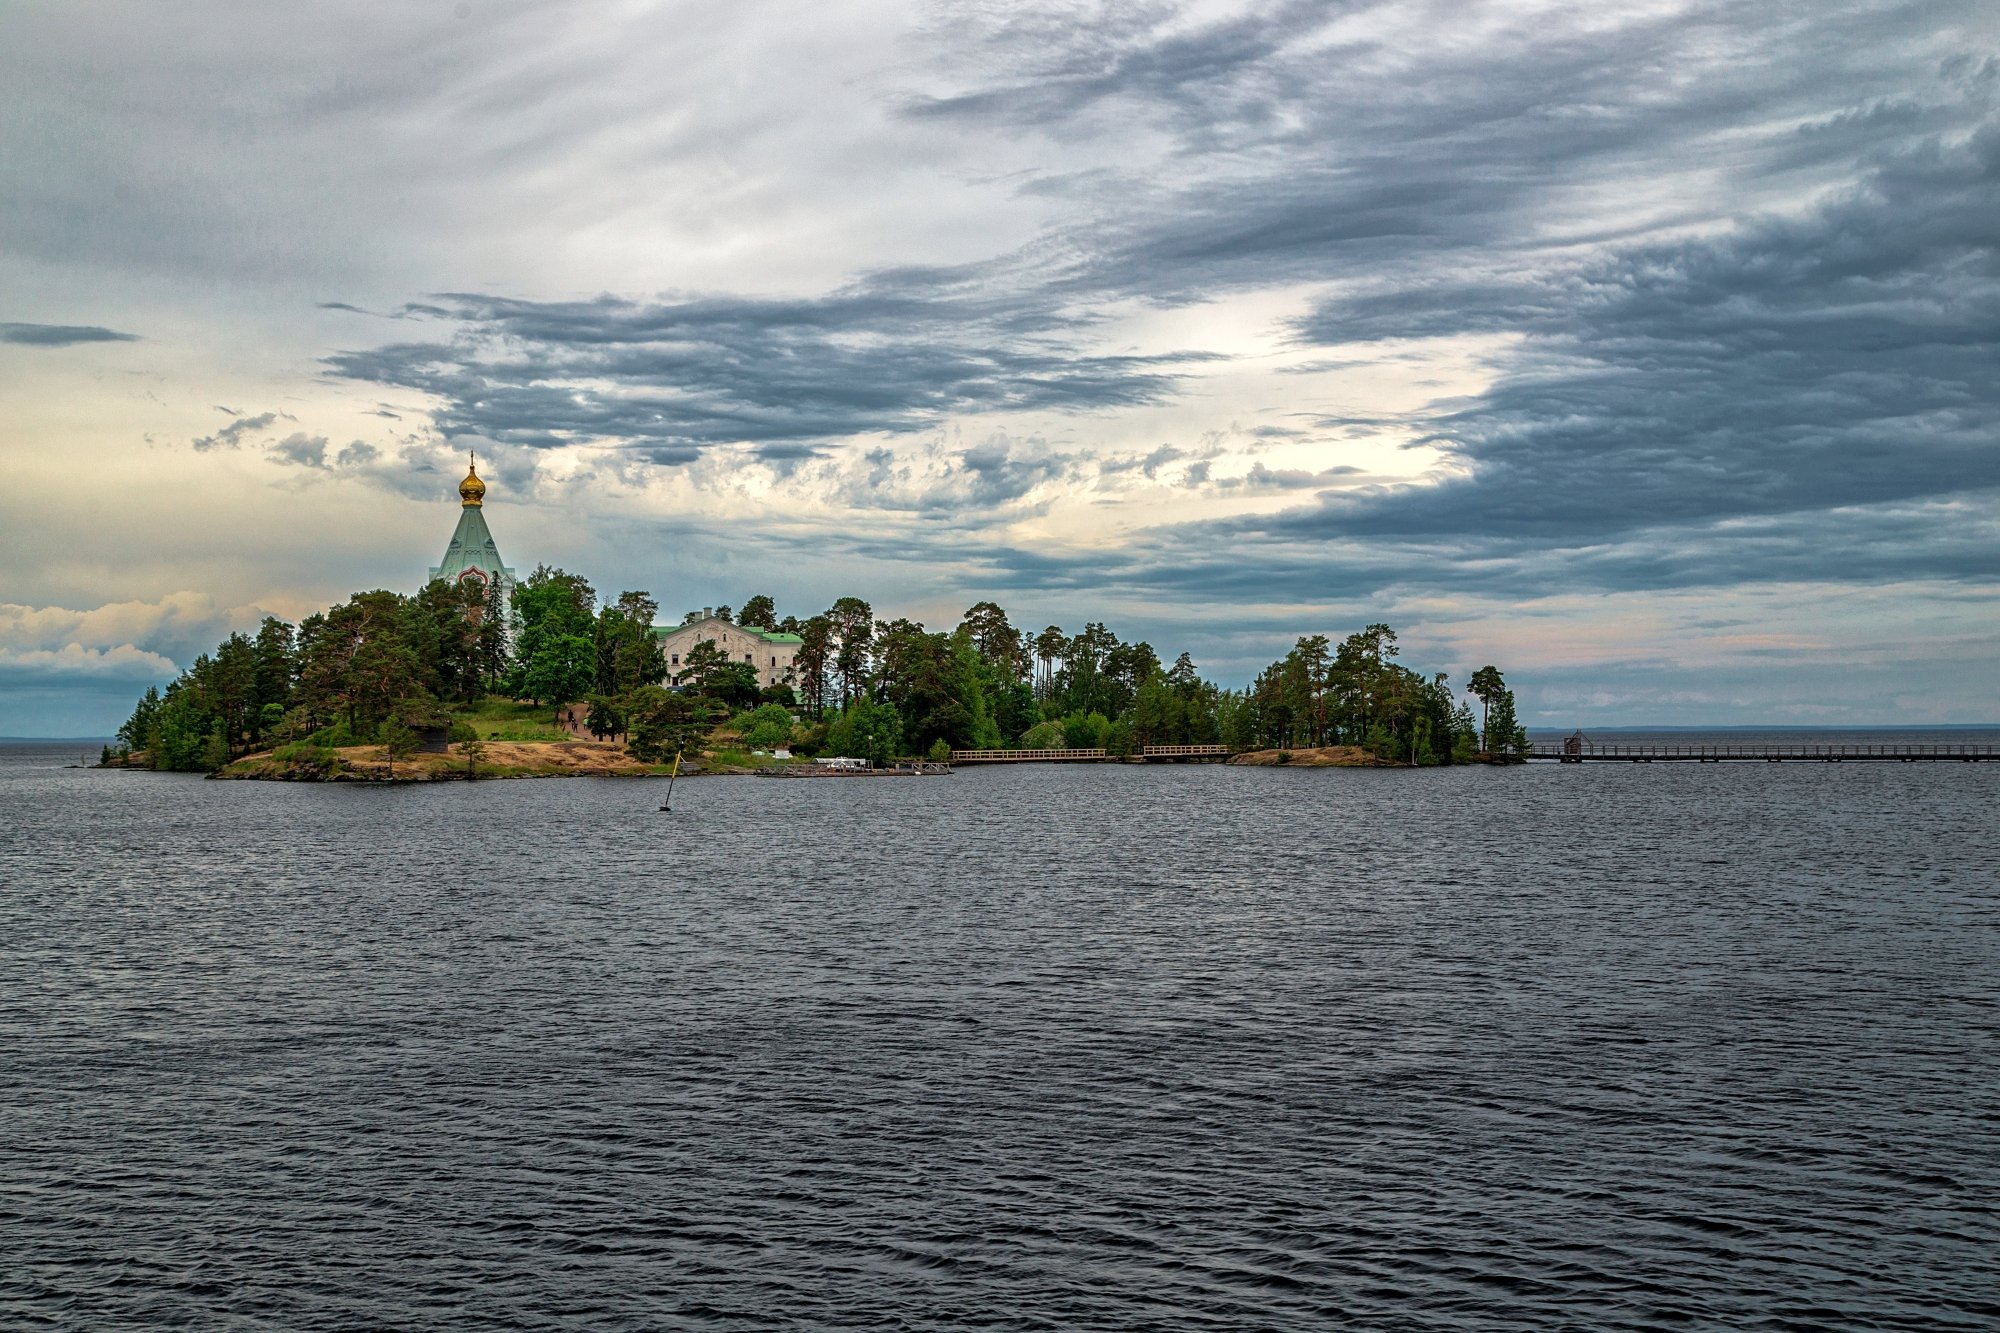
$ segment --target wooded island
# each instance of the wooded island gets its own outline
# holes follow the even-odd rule
[[[105,761],[155,769],[265,776],[335,776],[369,746],[391,767],[415,754],[423,734],[446,734],[458,776],[504,776],[534,772],[654,772],[679,752],[722,768],[772,762],[757,755],[850,756],[884,764],[904,755],[947,760],[953,750],[1100,748],[1117,757],[1154,745],[1221,745],[1277,763],[1329,747],[1351,747],[1364,763],[1424,766],[1508,759],[1526,750],[1512,695],[1497,668],[1481,667],[1460,698],[1442,673],[1427,676],[1400,663],[1395,631],[1377,623],[1334,643],[1324,635],[1305,636],[1242,691],[1205,681],[1186,652],[1167,665],[1148,642],[1125,642],[1102,624],[1024,632],[992,601],[976,603],[951,631],[931,631],[909,619],[878,620],[868,601],[846,596],[809,618],[778,617],[772,597],[751,597],[733,623],[799,637],[789,683],[759,686],[757,669],[702,642],[671,667],[659,648],[656,600],[636,590],[602,602],[585,578],[544,565],[502,598],[497,587],[436,579],[413,595],[368,591],[293,625],[268,617],[254,635],[234,634],[138,703]],[[599,758],[579,764],[565,719],[581,713]],[[568,744],[573,752],[538,763],[532,747]]]

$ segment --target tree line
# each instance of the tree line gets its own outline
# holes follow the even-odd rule
[[[388,743],[419,728],[449,726],[456,712],[493,695],[555,709],[588,702],[588,729],[652,761],[699,747],[715,726],[731,720],[747,745],[876,759],[963,749],[1094,748],[1130,755],[1149,745],[1220,744],[1239,750],[1354,744],[1391,761],[1427,766],[1525,750],[1514,699],[1498,669],[1485,666],[1466,683],[1480,713],[1440,673],[1427,676],[1400,663],[1395,631],[1377,623],[1334,644],[1324,636],[1305,637],[1240,691],[1206,681],[1184,651],[1167,664],[1146,641],[1127,642],[1097,621],[1072,634],[1055,625],[1030,633],[991,600],[977,603],[948,631],[903,618],[879,620],[867,600],[844,596],[816,615],[781,617],[767,594],[716,612],[740,625],[799,635],[792,682],[762,689],[756,670],[705,641],[686,654],[674,689],[654,631],[659,603],[643,591],[603,601],[583,577],[543,565],[503,599],[478,583],[433,582],[413,595],[368,591],[293,625],[268,617],[254,635],[234,634],[163,688],[148,690],[118,734],[119,749],[144,752],[157,769],[212,770],[245,753],[295,741],[326,745]]]
[[[951,632],[933,632],[904,618],[877,622],[867,601],[847,596],[819,615],[771,623],[801,636],[793,685],[802,717],[827,727],[826,743],[856,756],[983,748],[1103,748],[1114,754],[1132,754],[1149,745],[1222,744],[1234,750],[1339,745],[1360,746],[1385,759],[1422,765],[1466,762],[1484,754],[1521,754],[1527,744],[1512,695],[1497,667],[1482,667],[1467,684],[1481,711],[1456,695],[1443,673],[1426,676],[1398,662],[1397,634],[1386,625],[1373,625],[1334,645],[1324,636],[1306,636],[1243,691],[1224,689],[1203,678],[1185,651],[1167,665],[1149,642],[1126,642],[1102,623],[1088,622],[1074,635],[1054,625],[1032,633],[1012,624],[1004,609],[989,600],[974,604]]]

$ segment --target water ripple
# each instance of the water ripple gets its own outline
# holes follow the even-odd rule
[[[0,1323],[21,1327],[970,1328],[1990,1328],[2000,1321],[2000,888],[1988,853],[2000,832],[2000,767],[1561,768],[1420,772],[1027,769],[903,783],[691,782],[669,817],[633,782],[491,783],[406,791],[270,786],[64,769],[0,755]]]

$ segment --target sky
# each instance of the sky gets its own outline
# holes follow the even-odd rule
[[[1989,0],[1501,3],[499,3],[12,2],[0,28],[0,735],[106,735],[143,690],[267,613],[295,619],[364,587],[414,590],[451,535],[468,450],[490,483],[485,514],[508,561],[579,571],[605,593],[645,588],[671,613],[768,594],[802,617],[849,593],[941,629],[987,598],[1032,630],[1098,621],[1240,687],[1300,636],[1393,624],[1409,665],[1454,676],[1497,663],[1536,726],[2000,722],[2000,8]]]

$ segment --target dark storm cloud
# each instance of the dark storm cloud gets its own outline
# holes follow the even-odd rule
[[[1339,291],[1298,327],[1300,341],[1340,350],[1311,369],[1353,365],[1355,348],[1390,340],[1513,334],[1491,391],[1414,418],[1450,465],[1436,482],[1326,491],[1310,509],[1180,527],[1136,542],[1114,578],[1195,596],[1362,596],[1403,582],[1516,595],[1571,586],[1676,588],[1775,579],[1988,578],[2000,551],[1993,525],[1936,508],[1957,498],[1981,514],[2000,488],[2000,408],[1990,371],[2000,319],[1994,94],[2000,63],[1982,51],[1936,60],[1943,32],[1992,33],[1975,7],[1726,5],[1583,32],[1506,32],[1426,64],[1414,96],[1384,51],[1299,40],[1340,13],[1289,10],[1189,31],[1171,9],[1117,10],[1112,21],[1044,15],[1002,29],[999,69],[979,91],[912,105],[910,114],[1073,133],[1089,108],[1121,108],[1175,134],[1188,162],[1219,141],[1285,169],[1226,173],[1154,192],[1116,215],[1062,282],[1178,301],[1240,286],[1329,278]],[[1739,199],[1764,205],[1721,229],[1696,200],[1633,230],[1700,224],[1698,240],[1619,239],[1628,222],[1575,210],[1583,185],[1627,179],[1645,189],[1706,174],[1731,181]],[[1114,173],[1043,184],[1084,199],[1134,186]],[[1196,69],[1175,59],[1204,30],[1223,35],[1214,62]],[[1016,568],[1059,586],[1079,572],[1038,559]],[[1833,198],[1803,212],[1782,197],[1812,187]]]
[[[1091,411],[1149,403],[1164,398],[1199,355],[1092,355],[1079,350],[1067,322],[1033,303],[984,297],[951,274],[912,271],[878,275],[848,292],[809,301],[723,297],[648,305],[606,296],[587,302],[543,303],[465,295],[442,296],[427,308],[454,321],[465,332],[450,342],[405,343],[330,357],[335,375],[432,393],[446,404],[433,419],[447,437],[475,436],[536,448],[600,440],[639,446],[661,461],[684,462],[712,444],[751,443],[785,460],[802,444],[874,433],[902,433],[927,428],[948,414],[1022,410]]]
[[[1023,550],[994,537],[971,536],[956,553],[989,586],[1025,590],[1098,590],[1181,605],[1363,602],[1388,596],[1450,595],[1510,602],[1575,593],[1729,588],[1750,583],[1855,584],[1942,580],[1987,586],[2000,562],[2000,507],[1988,496],[1840,513],[1835,527],[1818,511],[1699,526],[1657,527],[1590,544],[1488,538],[1467,534],[1390,541],[1318,534],[1297,538],[1253,537],[1224,524],[1194,523],[1139,533],[1117,553]]]
[[[96,326],[50,325],[45,324],[0,322],[0,342],[35,347],[57,348],[89,343],[140,341],[137,335]]]
[[[1432,292],[1327,305],[1305,324],[1304,336],[1328,343],[1408,336],[1451,311],[1463,326],[1494,319],[1531,335],[1489,393],[1432,423],[1436,440],[1469,471],[1434,485],[1327,497],[1320,506],[1261,525],[1272,536],[1479,537],[1526,543],[1576,543],[1672,525],[1703,525],[1742,517],[1818,512],[1835,539],[1852,508],[2000,489],[2000,386],[1993,373],[2000,295],[2000,121],[1990,120],[1963,142],[1933,141],[1883,159],[1862,183],[1806,215],[1757,221],[1716,239],[1637,247],[1576,273],[1506,286],[1442,286]]]
[[[1004,585],[1114,585],[1216,599],[1362,597],[1389,587],[1447,586],[1511,596],[1566,587],[1683,587],[1790,578],[1969,578],[1996,553],[1991,523],[1955,521],[1940,506],[1988,503],[2000,484],[2000,406],[1990,372],[2000,318],[1994,62],[1987,9],[1957,0],[1871,3],[1729,3],[1567,26],[1495,9],[1438,5],[1280,5],[1199,23],[1174,6],[1111,5],[942,24],[959,86],[901,100],[907,123],[1110,147],[1100,165],[1041,173],[1021,188],[1056,204],[1059,218],[1032,246],[983,264],[879,271],[824,297],[537,302],[479,295],[442,295],[394,314],[444,325],[438,337],[330,357],[333,375],[431,394],[442,434],[536,448],[605,441],[667,467],[734,445],[790,478],[822,477],[852,504],[980,525],[1049,485],[1146,482],[1235,497],[1320,491],[1309,506],[1141,534],[1118,556],[971,552]],[[1243,427],[1242,438],[1303,449],[1334,436],[1413,430],[1446,464],[1425,483],[1361,487],[1365,473],[1339,464],[1227,467],[1189,440],[1132,459],[982,447],[911,462],[902,443],[844,471],[829,456],[843,440],[911,434],[1001,411],[1099,412],[1169,401],[1201,370],[1201,356],[1119,354],[1091,342],[1115,302],[1168,304],[1305,282],[1326,294],[1293,331],[1321,374],[1380,361],[1388,341],[1494,337],[1491,388],[1400,416],[1298,412]],[[1423,23],[1477,27],[1478,40],[1431,41]],[[1125,161],[1138,125],[1171,147]]]
[[[1284,5],[1191,27],[1176,5],[1033,11],[998,24],[970,65],[970,90],[911,102],[907,115],[1064,138],[1110,133],[1137,119],[1171,136],[1177,152],[1139,173],[1110,169],[1042,180],[1034,186],[1097,210],[1066,287],[1194,300],[1234,286],[1358,278],[1418,280],[1460,253],[1485,255],[1614,236],[1619,225],[1583,207],[1588,186],[1721,172],[1748,198],[1846,162],[1888,135],[1944,130],[1958,115],[1948,98],[1908,96],[1910,83],[1939,84],[1931,36],[1954,23],[1982,26],[1975,4],[1728,4],[1582,26],[1455,5]],[[1477,26],[1479,41],[1434,41],[1426,34],[1379,35],[1382,25],[1428,13],[1446,28]],[[1961,86],[1981,76],[1971,64],[1948,73]],[[1704,154],[1702,144],[1728,138],[1726,154]],[[1341,21],[1359,12],[1369,20],[1351,31]]]

